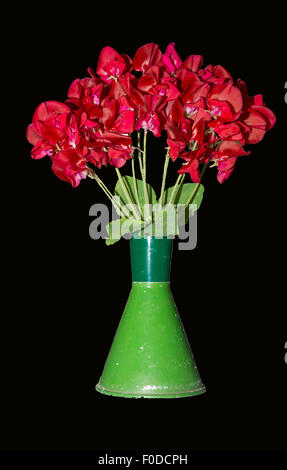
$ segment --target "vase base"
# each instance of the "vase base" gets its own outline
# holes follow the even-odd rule
[[[154,394],[148,394],[144,392],[136,394],[132,393],[125,393],[113,390],[109,390],[104,388],[98,384],[95,388],[100,393],[111,396],[127,398],[182,398],[194,396],[202,394],[206,392],[205,386],[201,386],[200,388],[195,389],[180,393],[170,393],[162,394],[164,393]]]

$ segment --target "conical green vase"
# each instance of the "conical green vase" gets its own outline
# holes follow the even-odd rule
[[[177,398],[197,395],[205,392],[205,388],[202,383],[183,327],[170,288],[170,269],[173,239],[164,238],[160,239],[151,237],[143,238],[133,237],[130,242],[132,277],[132,288],[123,314],[115,336],[100,380],[96,387],[97,392],[109,395],[131,398]]]

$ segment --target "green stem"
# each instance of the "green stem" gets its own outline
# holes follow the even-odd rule
[[[168,204],[173,204],[174,198],[178,185],[179,184],[181,180],[184,175],[180,174],[177,179],[172,191]]]
[[[139,163],[142,179],[143,181],[144,179],[144,173],[142,161],[139,155]]]
[[[140,215],[141,218],[142,216],[142,212],[140,204],[139,196],[137,186],[135,172],[134,155],[132,155],[132,167],[133,183],[136,200],[138,208],[138,211]]]
[[[145,204],[148,204],[149,206],[149,199],[147,190],[146,179],[146,150],[147,134],[147,130],[144,130],[144,135],[143,154],[143,180],[144,192]],[[150,209],[149,211],[149,218],[151,218]]]
[[[195,196],[197,191],[199,187],[203,176],[207,167],[208,163],[205,163],[200,175],[200,182],[196,184],[196,185],[191,195],[186,204],[186,209],[192,201]]]
[[[140,169],[142,177],[142,179],[144,179],[143,172],[143,168],[141,152],[142,153],[144,152],[141,149],[141,136],[140,129],[137,133],[137,139],[138,153],[138,157]]]
[[[117,168],[115,168],[117,173],[117,175],[124,193],[127,199],[127,200],[131,207],[131,209],[136,219],[140,220],[141,218],[138,214],[134,207],[134,204],[131,199],[125,184],[122,177],[119,169]]]
[[[124,211],[124,207],[123,209],[114,198],[114,196],[112,194],[99,177],[93,170],[89,168],[89,172],[90,172],[88,176],[96,181],[100,187],[106,195],[111,201],[116,210],[119,212],[121,217],[128,216],[130,215],[128,213]]]
[[[175,201],[177,197],[178,192],[179,193],[180,192],[183,185],[184,181],[186,175],[184,174],[182,174],[182,179],[180,180],[179,187],[177,193],[175,197]]]
[[[165,157],[165,161],[164,165],[162,181],[160,197],[159,202],[160,206],[162,206],[162,201],[165,187],[165,183],[166,179],[167,171],[168,166],[170,157],[169,156],[169,147],[168,149]]]

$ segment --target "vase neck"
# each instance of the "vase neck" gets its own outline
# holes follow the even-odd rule
[[[173,239],[165,238],[156,238],[152,237],[140,238],[133,237],[130,241],[131,265],[133,282],[168,282],[170,279],[170,273]]]

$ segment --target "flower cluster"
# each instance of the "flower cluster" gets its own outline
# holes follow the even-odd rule
[[[174,43],[169,44],[163,54],[157,44],[150,43],[139,48],[133,59],[124,54],[120,54],[108,46],[102,49],[95,72],[89,67],[89,77],[73,81],[69,89],[65,103],[47,101],[39,105],[27,130],[28,141],[33,145],[32,157],[38,159],[48,155],[52,161],[52,169],[59,178],[69,182],[75,187],[88,175],[91,167],[99,168],[106,163],[120,169],[134,153],[132,133],[141,129],[152,132],[158,138],[165,130],[171,161],[181,159],[182,163],[179,173],[189,173],[193,182],[200,182],[200,165],[211,162],[218,168],[217,179],[221,183],[229,177],[239,156],[248,155],[242,146],[259,142],[267,131],[275,125],[275,115],[264,104],[262,95],[248,96],[246,85],[242,80],[234,81],[228,71],[219,65],[203,67],[203,58],[198,55],[191,55],[183,61],[174,48]]]

